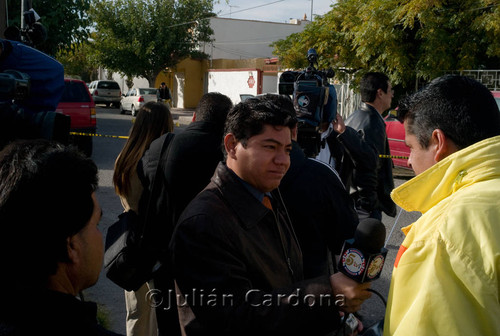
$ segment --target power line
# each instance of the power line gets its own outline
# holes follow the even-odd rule
[[[277,1],[252,7],[236,11],[235,11],[228,13],[218,15],[220,18],[220,16],[224,16],[229,15],[246,11],[259,8],[266,6],[268,6],[277,3],[285,1],[283,0],[277,0]]]

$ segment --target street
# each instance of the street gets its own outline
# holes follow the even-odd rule
[[[101,137],[94,137],[94,148],[92,157],[99,169],[99,188],[97,192],[98,199],[103,211],[103,215],[100,226],[104,235],[108,227],[116,221],[118,216],[123,210],[118,197],[114,192],[112,178],[114,162],[126,140],[117,138]],[[85,299],[98,303],[108,323],[107,328],[125,335],[125,304],[123,290],[108,280],[102,271],[98,284],[84,292]],[[383,297],[387,299],[392,268],[399,246],[403,240],[403,235],[400,228],[410,224],[419,217],[419,213],[407,213],[403,211],[393,232],[387,244],[388,254],[381,278],[372,283],[372,288],[379,292]],[[129,114],[121,115],[117,108],[104,108],[100,106],[97,109],[97,133],[105,135],[128,135],[132,122],[133,117]],[[384,305],[378,296],[374,295],[365,302],[360,312],[365,326],[369,326],[384,316]],[[178,120],[188,117],[193,113],[173,109],[175,132],[182,131],[184,127]],[[395,181],[396,187],[410,178],[411,174],[405,170],[395,170]],[[388,236],[396,219],[384,215],[382,220],[386,227]]]

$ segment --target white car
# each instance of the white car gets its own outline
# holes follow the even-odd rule
[[[118,107],[120,102],[121,96],[121,90],[119,85],[116,81],[110,80],[97,80],[90,83],[88,87],[93,99],[95,104],[105,104],[108,108],[111,104],[115,107]]]
[[[155,88],[132,88],[126,93],[128,94],[123,95],[120,104],[120,113],[123,114],[127,111],[131,112],[132,116],[136,115],[138,110],[146,103],[152,101],[158,101],[157,91],[159,91]]]

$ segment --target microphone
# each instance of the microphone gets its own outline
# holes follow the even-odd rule
[[[386,234],[386,229],[380,220],[369,218],[361,221],[358,225],[353,239],[345,240],[338,265],[340,271],[352,279],[362,283],[375,280],[379,278],[387,255],[387,249],[383,247]]]

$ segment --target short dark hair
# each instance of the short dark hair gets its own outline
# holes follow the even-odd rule
[[[480,141],[500,134],[500,113],[494,98],[489,90],[476,80],[464,76],[454,75],[446,75],[435,79],[421,90],[400,100],[398,110],[398,119],[402,122],[406,120],[408,131],[417,137],[420,145],[424,148],[428,147],[432,132],[436,129],[442,130],[446,136],[452,140],[457,147],[461,149]]]
[[[5,289],[4,284],[20,284],[43,287],[49,276],[55,273],[58,262],[68,262],[67,247],[67,238],[73,236],[86,226],[94,211],[94,203],[91,196],[98,186],[98,171],[95,163],[74,148],[45,140],[25,140],[12,143],[0,151],[0,268],[2,272],[0,286]]]
[[[378,72],[368,72],[361,78],[360,85],[360,90],[361,98],[362,102],[375,102],[376,96],[378,89],[382,89],[387,94],[389,80],[388,76],[382,73]]]
[[[295,127],[298,121],[296,118],[296,114],[293,102],[291,98],[287,95],[279,94],[274,94],[270,93],[260,96],[255,97],[259,99],[264,99],[268,100],[272,102],[276,105],[284,112],[289,113],[292,118],[292,119],[296,122],[291,124],[291,128]]]
[[[248,139],[263,132],[264,125],[279,126],[284,126],[291,129],[297,124],[297,119],[287,111],[283,109],[271,98],[265,96],[257,98],[250,98],[236,105],[229,113],[226,121],[224,134],[232,133],[239,142],[245,147]]]
[[[233,106],[233,104],[229,97],[223,94],[216,92],[211,92],[203,95],[199,102],[195,111],[197,121],[205,121],[212,122],[219,125],[223,128],[227,115]]]

